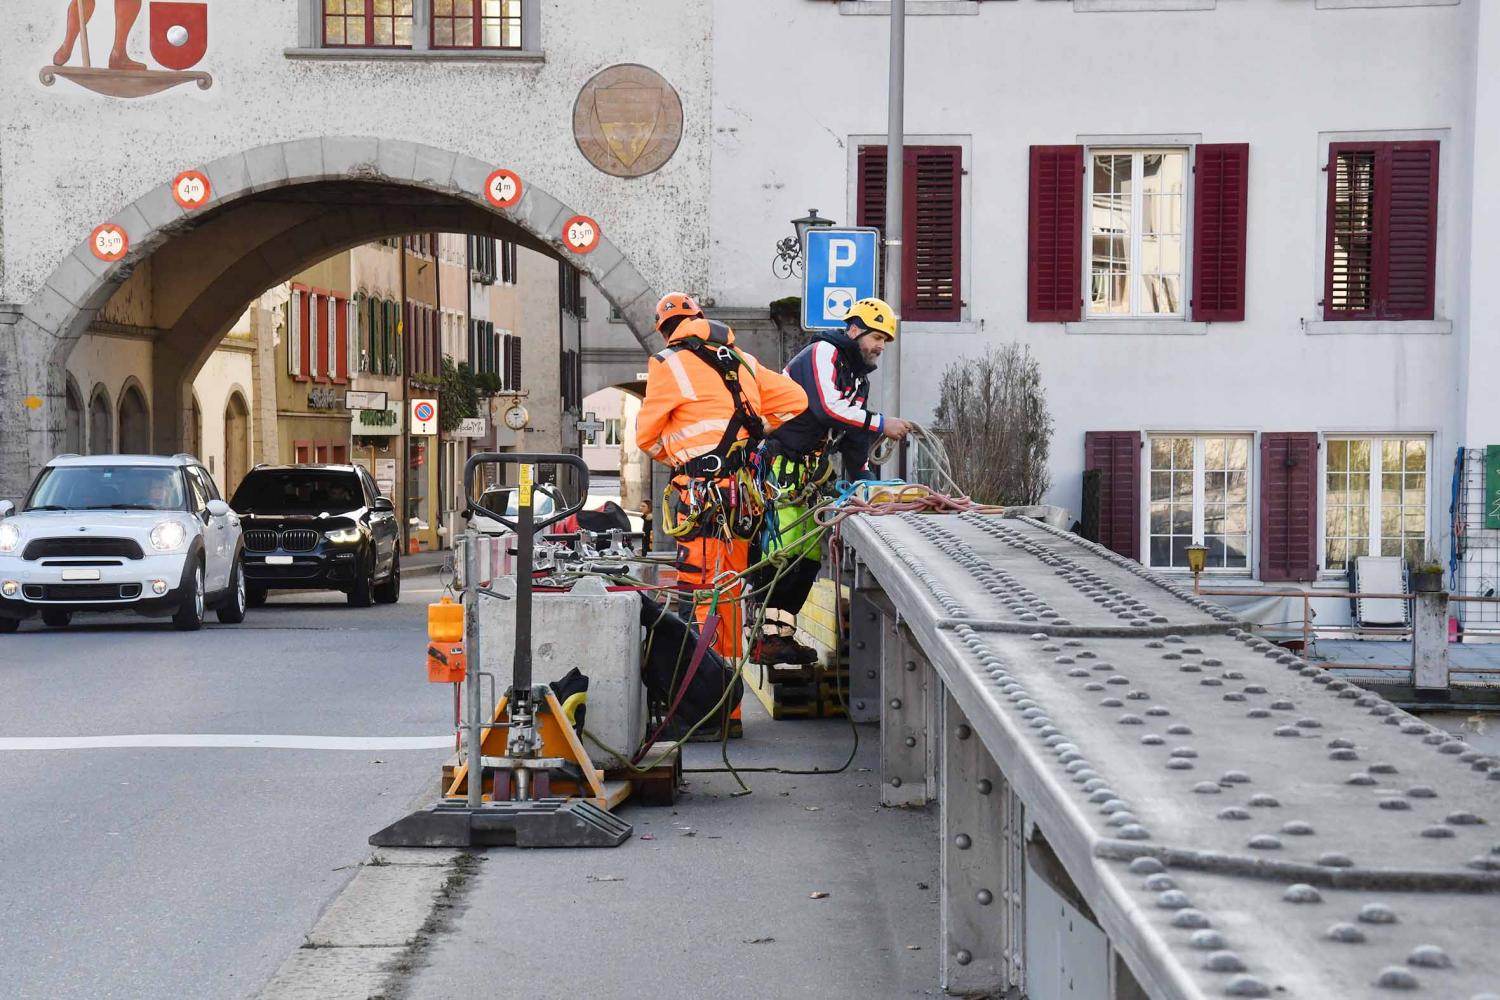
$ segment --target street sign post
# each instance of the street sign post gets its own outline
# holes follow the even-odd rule
[[[861,227],[810,229],[805,236],[802,326],[808,330],[834,330],[843,328],[845,316],[857,300],[877,295],[879,269],[880,237],[878,229]]]

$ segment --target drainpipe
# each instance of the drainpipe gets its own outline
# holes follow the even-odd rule
[[[407,347],[407,337],[409,333],[405,325],[407,310],[407,266],[406,235],[398,236],[399,289],[398,328],[401,333],[399,361],[402,367],[403,404],[408,409],[402,422],[401,453],[398,460],[400,505],[398,516],[402,529],[403,548],[409,553],[411,540],[409,522],[410,460],[410,408],[411,392],[410,369]]]

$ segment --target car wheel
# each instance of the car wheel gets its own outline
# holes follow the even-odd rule
[[[374,598],[377,603],[386,604],[395,604],[399,599],[401,582],[399,553],[393,554],[391,572],[387,578],[374,587]]]
[[[373,604],[375,561],[373,556],[361,570],[359,576],[351,586],[347,594],[349,605],[353,607],[366,608]]]
[[[72,611],[61,609],[49,608],[42,610],[41,616],[45,625],[55,628],[65,628],[71,623]]]
[[[7,617],[0,617],[0,634],[7,634],[14,633],[19,629],[20,621],[19,619]]]
[[[192,565],[191,576],[184,586],[185,593],[173,620],[175,628],[182,631],[191,631],[200,629],[203,623],[205,608],[204,574],[202,564],[195,561]]]
[[[244,620],[248,599],[243,567],[240,559],[236,558],[231,571],[231,579],[227,594],[216,611],[218,622],[226,624],[239,624]]]
[[[246,602],[248,607],[253,608],[259,608],[265,606],[267,599],[267,592],[264,588],[251,586],[247,585],[246,592]]]

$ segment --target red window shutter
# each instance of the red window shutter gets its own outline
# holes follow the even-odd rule
[[[1317,536],[1318,434],[1309,432],[1293,433],[1265,433],[1261,435],[1260,509],[1261,513],[1260,577],[1264,581],[1312,581],[1317,575]]]
[[[316,318],[316,364],[312,372],[314,381],[327,381],[329,354],[329,331],[328,298],[324,295],[309,295]]]
[[[1142,489],[1140,471],[1142,436],[1138,431],[1123,432],[1087,432],[1085,436],[1085,470],[1100,470],[1100,543],[1116,553],[1131,559],[1140,560],[1140,506]]]
[[[1028,322],[1064,322],[1080,320],[1082,306],[1083,146],[1032,146],[1030,152],[1028,263]]]
[[[1420,320],[1434,318],[1439,142],[1392,143],[1387,150],[1389,182],[1385,185],[1387,262],[1385,294],[1381,311],[1383,318],[1397,320]]]
[[[1194,319],[1207,322],[1241,322],[1245,317],[1248,143],[1198,145],[1195,150],[1193,287],[1192,310]]]
[[[1437,141],[1390,143],[1336,143],[1329,146],[1324,318],[1328,320],[1431,320],[1435,313],[1435,276],[1439,149]]]
[[[961,233],[962,147],[937,146],[933,147],[906,147],[904,192],[906,233],[904,238],[902,315],[905,320],[955,322],[961,319]]]
[[[905,231],[902,249],[902,291],[898,308],[904,320],[944,322],[959,321],[962,312],[961,265],[962,211],[962,147],[953,146],[908,146],[903,149],[903,211]],[[864,146],[859,149],[856,200],[857,225],[878,228],[884,239],[887,166],[885,146]],[[884,275],[882,267],[881,294],[890,299],[883,286]]]
[[[348,381],[349,372],[348,368],[349,348],[349,309],[347,299],[337,296],[336,327],[335,364],[336,380],[342,383]]]

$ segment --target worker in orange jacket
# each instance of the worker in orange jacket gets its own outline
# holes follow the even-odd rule
[[[637,417],[637,445],[652,458],[674,471],[662,513],[664,530],[677,541],[678,590],[694,602],[694,617],[701,623],[715,610],[721,620],[713,647],[728,659],[740,656],[743,636],[743,582],[733,578],[747,568],[750,539],[756,535],[765,506],[748,466],[757,442],[767,433],[806,410],[808,396],[796,382],[737,348],[731,327],[705,318],[697,303],[685,293],[665,295],[657,305],[657,328],[669,345],[649,361],[645,400]],[[701,592],[718,589],[717,599]]]

